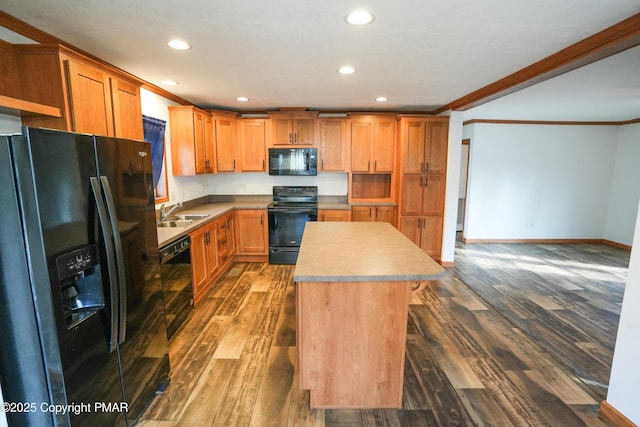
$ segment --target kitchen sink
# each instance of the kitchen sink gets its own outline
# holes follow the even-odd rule
[[[190,221],[197,220],[205,218],[209,216],[209,214],[192,214],[190,215],[178,215],[179,220],[185,220]]]
[[[157,223],[157,227],[185,227],[189,225],[194,221],[190,219],[178,219],[176,220],[171,220],[161,221]]]

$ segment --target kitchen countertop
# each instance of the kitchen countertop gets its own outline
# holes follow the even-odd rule
[[[301,282],[408,281],[434,280],[443,276],[445,269],[390,224],[383,222],[310,222],[306,224],[294,273],[294,281]]]
[[[218,203],[206,203],[193,208],[183,210],[176,213],[176,215],[183,215],[206,214],[210,215],[202,219],[195,220],[186,227],[157,227],[158,244],[160,248],[182,237],[187,235],[196,229],[235,209],[266,209],[268,204],[272,201],[263,201],[259,200],[253,201],[238,201]]]

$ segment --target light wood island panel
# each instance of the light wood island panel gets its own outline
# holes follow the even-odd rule
[[[312,408],[400,408],[402,404],[403,381],[407,326],[408,306],[413,292],[418,292],[426,285],[426,281],[440,278],[444,273],[444,269],[391,225],[386,223],[308,222],[305,227],[299,255],[295,269],[297,340],[301,388],[310,390],[310,404]]]

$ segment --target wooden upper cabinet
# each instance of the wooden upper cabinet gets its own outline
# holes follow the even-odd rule
[[[130,139],[143,140],[144,136],[141,107],[140,91],[140,87],[136,85],[117,79],[111,78],[111,88],[113,104],[115,134],[117,137]]]
[[[431,121],[427,123],[426,134],[427,140],[425,156],[426,164],[425,169],[427,173],[445,173],[446,169],[448,140],[448,120],[441,120],[439,121]]]
[[[446,169],[448,128],[448,118],[402,118],[400,121],[400,138],[402,165],[402,173],[418,174],[425,173],[444,173]]]
[[[213,114],[215,125],[215,135],[216,165],[215,170],[218,172],[235,172],[237,169],[237,152],[236,148],[237,142],[237,121],[235,117],[235,113],[231,114],[219,114],[214,112]]]
[[[319,151],[318,155],[320,171],[347,171],[347,156],[349,144],[349,140],[348,123],[346,119],[318,119],[319,146]]]
[[[170,142],[172,154],[172,167],[174,176],[193,175],[209,173],[213,172],[213,124],[209,114],[192,106],[169,106],[169,112]]]
[[[21,96],[24,100],[60,108],[61,117],[23,117],[23,125],[34,126],[134,139],[143,139],[142,117],[140,101],[140,82],[69,49],[58,45],[14,45],[15,60],[19,71],[19,77],[22,90]]]
[[[355,173],[393,173],[395,160],[395,116],[387,115],[382,116],[366,116],[354,118],[351,124],[351,171]]]
[[[64,60],[69,85],[68,92],[70,97],[71,113],[74,131],[84,133],[93,133],[104,135],[114,136],[113,112],[111,98],[110,78],[107,74],[93,67],[70,60]]]
[[[264,119],[239,119],[238,124],[239,130],[238,135],[240,154],[240,168],[241,172],[266,171],[266,125]]]
[[[297,111],[299,112],[283,113],[277,112],[271,113],[271,133],[269,146],[293,145],[299,145],[312,146],[316,144],[316,120],[317,112]]]

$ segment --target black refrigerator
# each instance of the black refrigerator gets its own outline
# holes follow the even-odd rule
[[[0,137],[0,293],[0,323],[2,329],[0,351],[0,379],[4,400],[15,409],[5,413],[10,426],[83,425],[133,425],[154,397],[169,381],[168,345],[156,230],[150,144],[145,142],[25,127],[21,135]]]

